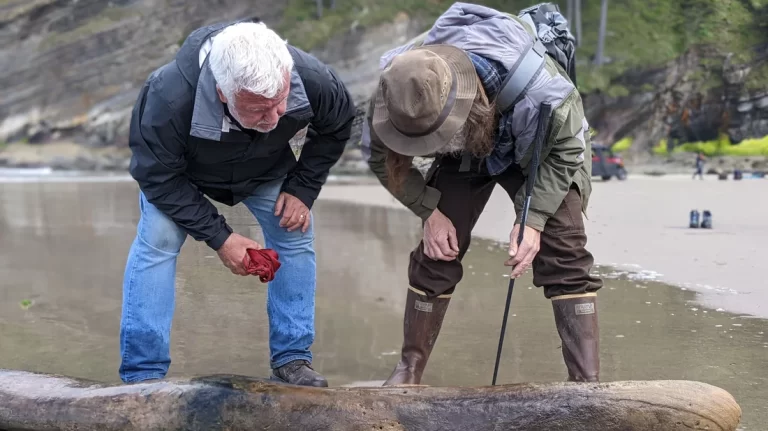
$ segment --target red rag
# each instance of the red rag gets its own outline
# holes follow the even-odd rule
[[[244,266],[250,275],[259,275],[261,282],[265,282],[272,281],[276,272],[281,265],[278,259],[279,257],[276,251],[269,249],[262,249],[258,250],[254,249],[247,249],[247,255],[244,259]]]

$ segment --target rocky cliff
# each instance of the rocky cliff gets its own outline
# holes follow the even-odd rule
[[[282,2],[231,0],[0,0],[0,123],[0,165],[52,165],[60,168],[125,169],[127,161],[127,126],[136,91],[149,72],[172,57],[188,31],[205,24],[226,19],[259,16],[272,27],[284,26]],[[589,121],[597,133],[597,141],[609,145],[626,137],[634,141],[628,154],[639,161],[651,155],[650,149],[661,142],[707,141],[726,134],[732,142],[768,135],[768,48],[764,21],[768,21],[768,7],[747,9],[739,0],[684,0],[685,5],[656,0],[672,9],[640,18],[634,9],[646,7],[633,0],[616,1],[610,16],[619,27],[635,23],[631,39],[614,32],[607,41],[609,61],[602,71],[591,73],[589,46],[593,45],[589,31],[579,54],[580,78]],[[433,17],[402,12],[377,24],[344,21],[343,30],[311,52],[333,66],[350,88],[361,112],[377,80],[379,55],[423,31]],[[707,5],[712,11],[726,13],[730,28],[722,31],[724,43],[713,44],[713,36],[690,38],[670,17],[681,16],[690,28],[696,6]],[[346,155],[336,170],[357,171],[363,168],[356,145],[359,139],[359,120]],[[300,24],[306,30],[329,23],[307,19]],[[287,31],[289,42],[302,46],[305,38]],[[584,16],[595,16],[593,3],[587,3]],[[662,33],[659,18],[669,27]],[[710,31],[705,19],[699,29]],[[37,144],[59,142],[58,146]],[[605,85],[593,85],[602,79]]]
[[[150,72],[171,58],[189,31],[201,25],[227,19],[257,16],[271,26],[276,26],[282,12],[265,1],[219,0],[215,2],[167,0],[163,1],[37,0],[32,2],[0,0],[3,17],[0,23],[0,55],[5,59],[0,67],[0,166],[51,166],[58,169],[123,170],[127,168],[129,153],[126,148],[130,113],[138,88]],[[370,28],[353,26],[311,52],[337,70],[357,102],[361,115],[365,100],[376,84],[379,57],[392,46],[406,41],[423,31],[425,22],[402,14],[389,22]],[[336,170],[346,172],[364,169],[358,152],[353,145]],[[360,133],[360,119],[357,120],[351,142],[357,143]]]
[[[268,23],[280,17],[282,2],[261,0],[0,0],[0,128],[0,142],[26,141],[33,143],[50,140],[73,139],[91,146],[112,145],[125,146],[127,133],[126,110],[130,110],[139,86],[151,71],[171,58],[185,36],[194,28],[212,22],[241,17],[258,16]]]
[[[597,92],[585,95],[585,105],[592,127],[598,131],[596,140],[609,145],[626,137],[635,142],[628,151],[633,159],[647,158],[650,154],[649,149],[665,142],[671,148],[678,143],[714,141],[726,136],[730,142],[736,144],[746,139],[768,136],[768,87],[762,84],[765,77],[760,74],[768,70],[768,45],[755,47],[756,53],[750,62],[736,64],[731,61],[732,53],[725,53],[703,47],[692,49],[680,57],[660,67],[626,72],[614,81],[628,90],[626,95],[615,96]]]

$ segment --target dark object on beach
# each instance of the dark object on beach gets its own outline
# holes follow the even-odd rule
[[[723,171],[723,172],[718,173],[718,179],[721,180],[727,180],[728,178],[728,173]]]
[[[612,152],[610,148],[602,145],[594,144],[592,147],[592,170],[591,174],[593,177],[597,176],[601,177],[605,182],[615,176],[619,180],[625,180],[627,177],[627,172],[621,157]]]
[[[734,169],[733,174],[733,179],[736,180],[742,180],[743,176],[743,174],[742,170],[738,169]]]
[[[741,408],[727,391],[708,384],[692,381],[633,381],[602,383],[563,382],[542,384],[521,384],[475,387],[396,386],[357,388],[320,388],[282,384],[242,376],[222,375],[172,379],[124,385],[110,385],[60,376],[0,369],[0,430],[76,430],[80,431],[177,430],[268,430],[272,431],[321,430],[348,431],[357,430],[483,431],[487,430],[610,431],[628,430],[661,431],[735,431],[741,419]]]
[[[700,215],[699,211],[694,209],[690,211],[689,220],[689,228],[699,228],[700,222],[699,223]]]
[[[704,210],[702,214],[701,228],[707,229],[711,229],[712,227],[712,221],[711,212],[708,210]]]

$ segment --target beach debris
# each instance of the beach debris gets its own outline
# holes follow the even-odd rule
[[[87,381],[64,376],[0,369],[0,429],[76,429],[80,431],[220,429],[232,431],[263,429],[274,431],[307,429],[360,430],[436,429],[454,431],[502,429],[544,429],[551,431],[690,429],[689,423],[702,430],[736,431],[743,412],[734,397],[724,389],[702,382],[682,380],[616,381],[593,384],[575,384],[567,382],[504,384],[491,387],[443,387],[419,386],[404,388],[387,388],[366,383],[367,387],[321,388],[288,385],[245,376],[223,375],[181,377],[123,385]],[[444,418],[439,427],[435,427],[435,417]]]

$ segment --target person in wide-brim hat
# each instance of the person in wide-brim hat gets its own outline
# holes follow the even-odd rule
[[[464,276],[462,260],[471,243],[472,231],[497,184],[503,188],[514,202],[515,218],[511,218],[509,258],[504,264],[511,267],[510,278],[517,278],[532,266],[534,285],[543,287],[545,297],[551,299],[556,327],[563,343],[562,352],[570,381],[599,381],[598,332],[595,295],[603,283],[591,273],[593,257],[586,247],[586,236],[581,216],[589,189],[590,155],[586,121],[580,97],[566,73],[549,57],[535,83],[513,108],[499,112],[494,102],[510,72],[502,57],[515,54],[516,46],[499,46],[499,53],[486,49],[467,50],[447,45],[405,45],[385,54],[381,61],[385,64],[368,106],[360,146],[371,170],[394,197],[422,220],[423,238],[409,256],[407,293],[403,318],[403,341],[400,357],[385,385],[419,384],[438,336],[454,290]],[[551,131],[545,130],[540,154],[544,154],[524,228],[520,226],[529,162],[518,154],[533,155],[531,128],[538,128],[540,109],[534,105],[546,100],[555,104]],[[442,24],[440,32],[454,25],[463,33],[465,26],[454,23],[460,18],[475,19],[462,8]],[[483,42],[469,46],[476,48],[496,35],[485,28],[472,34]],[[426,173],[417,157],[435,157]],[[495,29],[507,37],[514,37],[508,27]],[[516,244],[520,229],[524,229],[523,242]]]
[[[405,156],[422,156],[434,153],[446,145],[466,122],[478,92],[478,79],[473,63],[465,51],[450,45],[432,45],[420,47],[396,56],[381,74],[373,112],[372,127],[379,139],[392,151]]]

